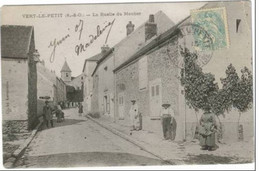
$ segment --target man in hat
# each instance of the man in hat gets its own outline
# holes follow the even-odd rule
[[[45,123],[48,129],[49,127],[49,122],[51,125],[52,128],[53,126],[53,117],[52,108],[50,106],[48,101],[45,101],[45,106],[43,108],[43,116]]]
[[[138,117],[139,115],[138,106],[136,102],[136,100],[131,100],[132,103],[129,113],[131,124],[131,125],[133,128],[133,130],[139,130],[140,126],[139,118]]]
[[[172,109],[170,104],[162,104],[161,114],[162,126],[164,139],[168,140],[169,139],[173,139],[173,140],[175,139],[176,129],[176,122],[174,118],[174,113]]]

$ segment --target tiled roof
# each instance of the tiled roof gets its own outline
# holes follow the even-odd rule
[[[120,59],[118,58],[115,60],[123,60],[115,63],[123,63],[126,61],[137,51],[145,44],[145,34],[144,36],[145,30],[145,25],[148,20],[147,20],[136,29],[130,34],[123,39],[112,48],[108,51],[109,53],[103,55],[101,59],[97,62],[97,65],[92,75],[93,76],[101,62],[108,57],[111,52],[115,51],[120,57]],[[174,22],[163,12],[162,11],[158,11],[158,12],[154,14],[155,22],[157,25],[157,34],[159,35],[163,33],[173,26],[174,26]],[[122,57],[124,56],[125,58]]]
[[[67,61],[65,61],[63,66],[61,70],[61,72],[71,72],[71,70],[68,65]]]
[[[160,45],[164,43],[171,38],[177,35],[179,30],[177,28],[188,23],[190,19],[190,16],[189,16],[185,18],[171,28],[166,31],[147,44],[146,44],[141,48],[127,60],[113,70],[115,72],[123,68],[128,64],[134,61],[140,57],[153,49],[155,49],[161,47]],[[203,9],[217,7],[219,7],[224,4],[223,3],[215,2],[209,2],[211,3],[207,3],[198,9]]]
[[[33,26],[29,26],[11,25],[5,25],[1,26],[1,49],[2,57],[19,58],[27,58],[27,55],[29,51],[30,45],[31,40],[33,35]]]
[[[82,72],[86,71],[85,70],[86,64],[87,61],[91,61],[96,62],[102,58],[102,53],[99,53],[87,59],[85,59],[85,60]]]
[[[98,53],[100,54],[97,54],[85,60],[88,61],[97,61],[101,59],[102,57],[102,53]]]

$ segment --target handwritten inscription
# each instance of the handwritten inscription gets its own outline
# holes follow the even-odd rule
[[[98,25],[96,27],[96,32],[97,33],[88,35],[87,38],[90,40],[86,42],[78,44],[75,46],[75,52],[77,55],[78,56],[83,52],[96,40],[108,29],[110,29],[109,30],[106,37],[105,44],[106,44],[111,30],[115,21],[115,18],[113,21],[109,22],[105,22],[105,25],[101,27],[102,26]],[[50,48],[52,49],[51,54],[49,59],[51,64],[52,63],[53,63],[55,59],[56,52],[56,48],[59,46],[70,37],[72,36],[69,33],[59,39],[56,38],[49,42],[48,48]],[[79,20],[79,22],[75,25],[74,29],[75,33],[78,33],[78,40],[81,40],[84,27],[84,22],[83,20]],[[68,30],[70,30],[69,28]]]
[[[48,48],[52,48],[52,53],[51,51],[50,59],[49,59],[51,63],[53,63],[55,58],[56,48],[58,46],[62,44],[66,39],[70,37],[70,34],[68,34],[66,35],[60,39],[58,41],[56,38],[52,41],[50,41]]]
[[[83,26],[84,24],[83,20],[79,20],[79,25],[78,23],[75,27],[75,32],[79,32],[79,41],[81,39],[81,35],[83,30]]]
[[[88,36],[90,40],[84,43],[81,43],[75,46],[75,51],[77,55],[77,56],[83,52],[86,51],[87,48],[104,33],[104,31],[108,29],[109,27],[109,31],[108,31],[105,43],[106,44],[111,30],[115,21],[115,18],[112,22],[108,22],[105,26],[101,28],[101,26],[99,25],[97,25],[96,30],[97,31],[96,34],[92,34]],[[79,40],[81,37],[81,35],[83,27],[83,22],[81,23],[78,24],[80,25],[76,25],[76,28],[78,28],[74,30],[77,32],[79,32]]]

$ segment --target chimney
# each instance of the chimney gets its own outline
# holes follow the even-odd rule
[[[103,45],[101,48],[101,53],[104,54],[110,49],[108,45]]]
[[[157,25],[154,20],[154,16],[152,13],[149,17],[149,19],[147,23],[145,23],[145,41],[149,40],[150,39],[154,36],[157,35]]]
[[[127,35],[127,36],[133,32],[134,30],[135,25],[131,23],[133,22],[132,21],[128,21],[130,22],[126,25]]]

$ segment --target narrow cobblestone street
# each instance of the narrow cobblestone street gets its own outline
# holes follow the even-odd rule
[[[236,143],[237,149],[241,149],[243,145],[248,151],[248,153],[244,152],[240,154],[232,150],[228,150],[231,145],[222,145],[218,150],[211,152],[205,151],[201,151],[198,144],[193,142],[181,143],[166,141],[154,135],[149,135],[144,131],[134,132],[129,138],[134,140],[143,147],[147,148],[148,152],[136,145],[115,134],[96,123],[92,120],[84,116],[78,116],[77,109],[75,108],[64,110],[65,116],[65,121],[58,123],[54,119],[54,128],[46,128],[44,124],[41,131],[39,131],[34,139],[26,150],[24,155],[16,163],[15,168],[22,168],[73,167],[106,166],[134,166],[157,165],[164,165],[169,164],[168,161],[172,164],[195,164],[193,163],[207,164],[250,163],[252,155],[251,143]],[[99,120],[105,125],[109,125],[102,118],[96,120]],[[110,127],[116,129],[116,124],[111,123]],[[123,131],[124,135],[128,134],[127,128]],[[145,138],[146,141],[140,141],[140,140]],[[118,130],[124,130],[122,127]],[[159,155],[162,160],[157,157]]]
[[[61,123],[54,122],[55,127],[47,129],[43,126],[43,130],[39,131],[22,158],[16,163],[16,168],[25,167],[66,167],[101,166],[118,166],[125,165],[123,166],[140,165],[159,165],[164,164],[160,160],[127,141],[115,135],[109,131],[103,128],[84,117],[79,116],[75,109],[65,110],[65,121]]]

